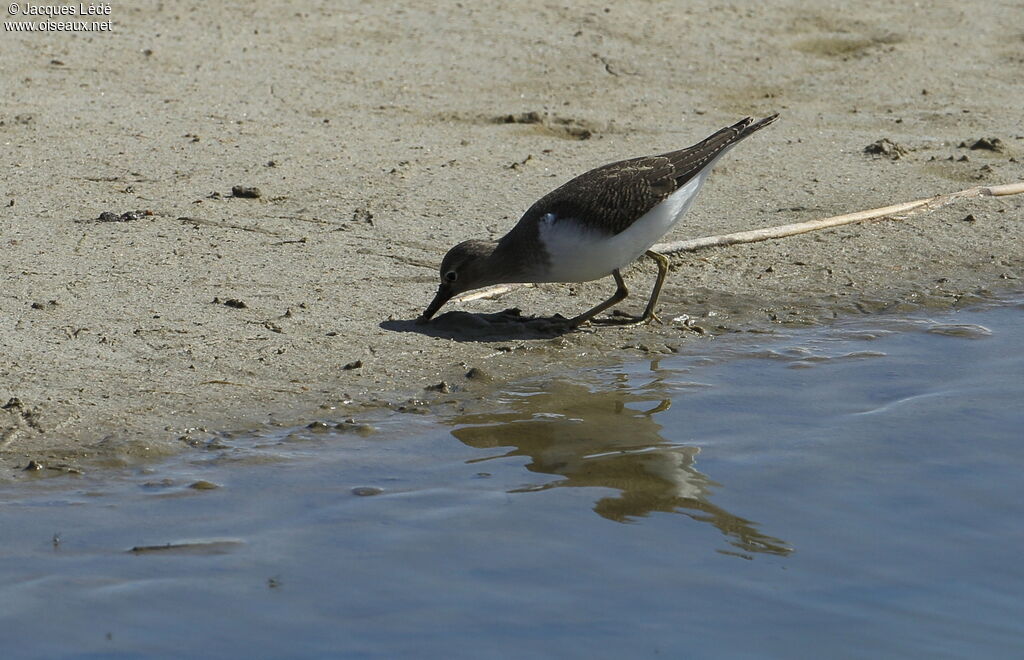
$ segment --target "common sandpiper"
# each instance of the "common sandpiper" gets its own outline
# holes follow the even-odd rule
[[[778,113],[756,121],[749,117],[720,130],[695,145],[677,151],[619,161],[593,169],[560,186],[534,203],[504,237],[497,241],[467,240],[449,249],[440,266],[440,284],[437,293],[418,321],[425,324],[451,297],[476,288],[505,283],[584,282],[612,275],[618,287],[612,296],[587,311],[566,321],[569,328],[579,327],[629,295],[620,270],[645,254],[657,262],[658,274],[646,308],[640,317],[629,317],[628,322],[641,323],[655,319],[655,309],[669,266],[668,257],[649,249],[684,217],[716,162],[737,143],[776,120]]]

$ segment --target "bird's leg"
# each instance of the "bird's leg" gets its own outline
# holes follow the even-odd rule
[[[587,311],[569,320],[568,323],[569,327],[575,328],[590,320],[598,314],[621,301],[628,295],[628,290],[622,277],[618,269],[611,271],[617,285],[617,289],[611,297]]]
[[[654,311],[660,295],[661,290],[669,270],[670,261],[667,257],[659,253],[652,250],[647,250],[645,254],[656,261],[658,269],[658,275],[648,303],[642,316],[639,322],[648,322],[652,320],[658,320]]]
[[[636,325],[644,323],[649,323],[653,320],[661,321],[654,312],[660,295],[661,290],[669,270],[669,259],[663,255],[652,250],[647,250],[645,254],[655,260],[658,268],[658,274],[647,305],[641,317],[622,314],[626,318],[612,319],[603,322],[627,325]]]

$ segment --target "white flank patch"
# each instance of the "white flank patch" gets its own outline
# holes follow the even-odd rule
[[[536,282],[579,282],[595,280],[610,275],[613,270],[623,268],[637,259],[672,228],[686,214],[715,162],[717,157],[696,176],[617,235],[611,236],[585,226],[576,219],[567,218],[555,219],[544,217],[539,224],[539,237],[551,258],[550,270]]]

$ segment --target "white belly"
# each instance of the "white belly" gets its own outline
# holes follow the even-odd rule
[[[549,271],[534,282],[580,282],[594,280],[610,275],[613,270],[624,268],[638,258],[670,230],[685,214],[696,197],[711,168],[707,166],[703,171],[620,233],[613,236],[589,228],[572,218],[542,219],[539,225],[539,237],[546,249],[551,261]]]

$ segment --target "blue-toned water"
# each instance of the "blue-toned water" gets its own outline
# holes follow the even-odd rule
[[[1019,658],[1024,651],[1024,305],[1014,300],[1002,306],[930,317],[872,317],[774,336],[694,341],[688,353],[508,386],[495,401],[427,416],[378,413],[365,419],[377,433],[268,431],[260,436],[218,440],[207,448],[142,470],[28,478],[0,490],[0,644],[4,657],[438,657],[935,658]],[[188,488],[201,479],[220,488]]]

